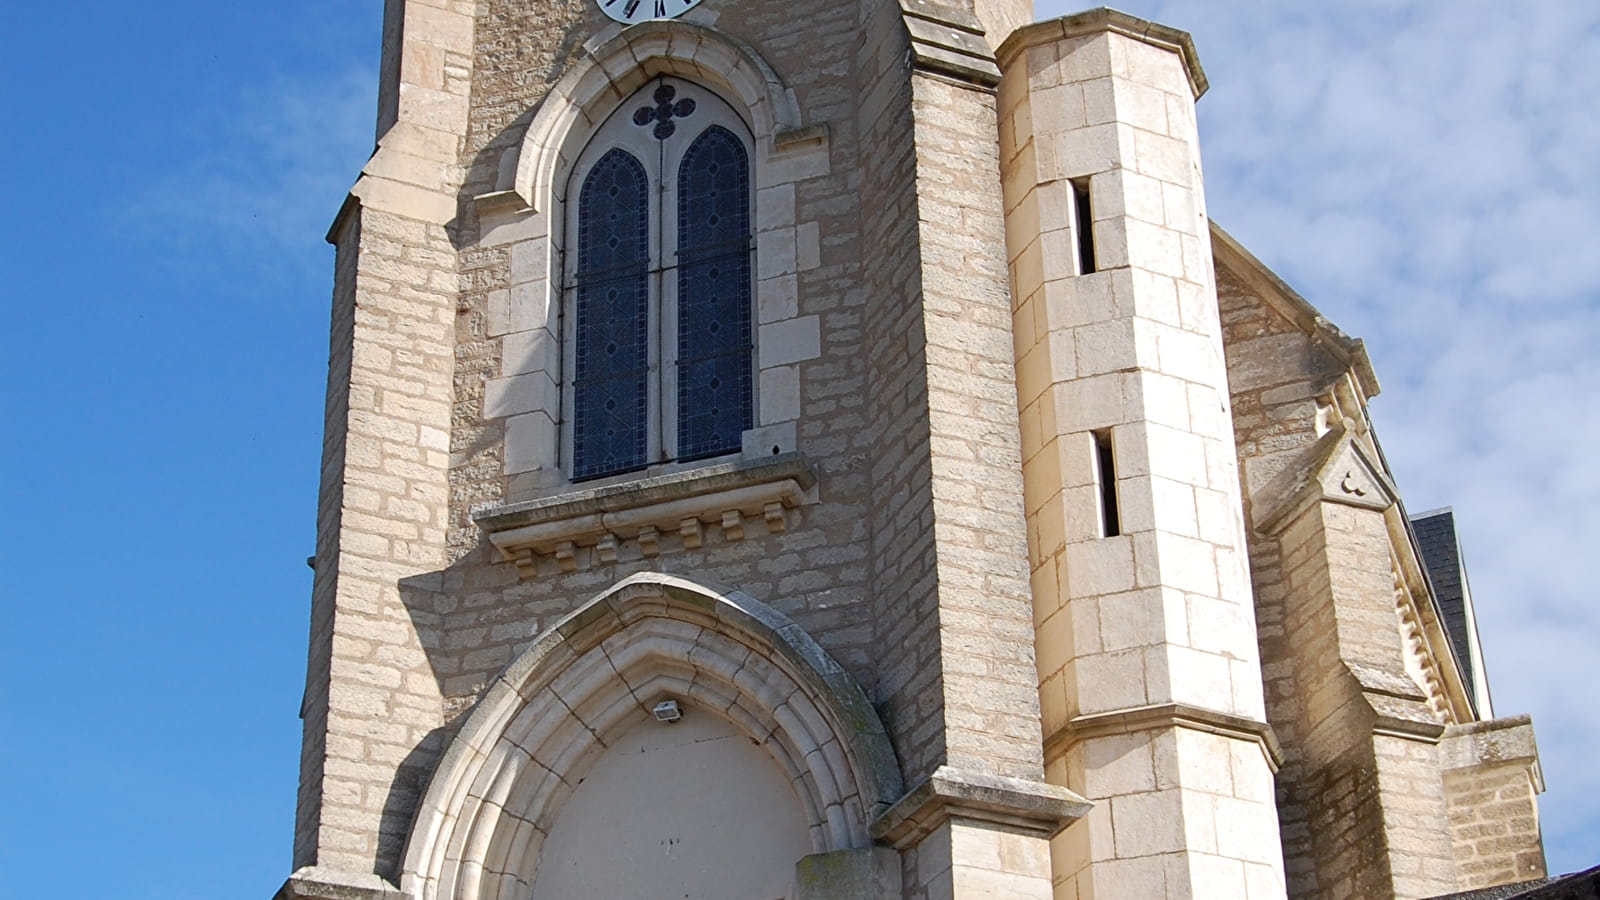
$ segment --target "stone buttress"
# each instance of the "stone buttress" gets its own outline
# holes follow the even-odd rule
[[[1107,9],[1023,27],[1001,47],[1000,123],[1039,679],[1048,777],[1096,803],[1089,816],[1053,841],[1053,867],[1058,897],[1282,897],[1285,891],[1273,787],[1276,748],[1267,725],[1238,493],[1239,487],[1193,105],[1206,85],[1187,35]]]

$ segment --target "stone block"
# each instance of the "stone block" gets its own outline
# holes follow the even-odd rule
[[[484,388],[484,418],[503,418],[531,412],[542,411],[552,420],[556,418],[559,407],[560,390],[555,382],[544,371],[504,378],[490,379]]]
[[[764,280],[799,271],[795,228],[791,227],[782,227],[757,234],[756,263],[758,280]]]
[[[1058,433],[1085,432],[1122,424],[1128,420],[1123,393],[1123,377],[1119,374],[1105,374],[1096,376],[1082,377],[1069,382],[1054,385],[1045,395],[1052,413],[1046,428],[1054,427]]]
[[[560,371],[559,352],[559,342],[550,331],[540,328],[533,330],[508,333],[502,340],[501,363],[501,375],[510,376],[531,373],[548,373],[551,378]]]
[[[550,274],[550,252],[549,241],[542,239],[523,241],[513,245],[510,252],[511,270],[511,283],[515,285],[546,281]]]
[[[511,332],[523,332],[556,328],[556,323],[549,284],[543,280],[513,285],[510,289],[509,304],[509,324]]]
[[[1184,847],[1183,814],[1180,790],[1168,790],[1155,792],[1116,796],[1108,800],[1116,826],[1114,840],[1117,856],[1121,858],[1148,856],[1182,851]]]
[[[757,190],[756,196],[756,231],[767,231],[793,224],[796,218],[795,187],[791,182]]]
[[[1146,687],[1145,659],[1143,651],[1135,649],[1110,653],[1080,655],[1074,664],[1077,683],[1076,699],[1080,715],[1141,706],[1150,701]]]
[[[1153,740],[1149,732],[1098,737],[1085,740],[1075,754],[1083,768],[1083,785],[1085,796],[1102,797],[1124,794],[1152,792],[1158,789],[1155,771]]]
[[[1132,545],[1126,536],[1066,545],[1065,562],[1068,579],[1068,593],[1070,597],[1089,597],[1132,590],[1135,586]]]
[[[767,425],[779,422],[797,420],[801,413],[801,395],[799,367],[792,365],[761,369],[759,376],[758,394],[760,415],[758,424]]]
[[[1116,119],[1140,129],[1164,136],[1170,135],[1167,111],[1167,94],[1155,87],[1126,78],[1115,78],[1110,80],[1113,86]]]
[[[758,324],[763,325],[781,320],[795,318],[798,314],[798,280],[796,275],[790,274],[764,280],[757,283],[757,312]]]
[[[541,411],[512,416],[506,420],[505,431],[504,472],[508,475],[554,467],[557,459],[558,430],[553,420]]]
[[[1054,152],[1054,165],[1048,169],[1041,165],[1041,173],[1047,180],[1081,178],[1116,169],[1132,162],[1132,155],[1124,156],[1122,126],[1116,123],[1107,123],[1047,136],[1041,135],[1036,139],[1041,142],[1047,141]]]
[[[1193,183],[1195,175],[1191,150],[1185,141],[1170,137],[1166,134],[1134,129],[1132,135],[1134,168],[1140,173],[1165,182],[1186,187]]]
[[[486,298],[486,332],[488,337],[494,337],[503,335],[510,331],[510,292],[506,290],[489,291]]]
[[[807,271],[817,268],[821,263],[820,226],[817,222],[801,223],[795,230],[796,252],[796,267],[798,271]]]
[[[1072,330],[1077,363],[1075,372],[1079,376],[1092,376],[1116,372],[1135,367],[1138,363],[1133,336],[1133,323],[1126,319],[1114,319],[1083,326]],[[1184,412],[1184,425],[1188,424],[1186,406]]]
[[[1111,651],[1159,645],[1166,639],[1163,626],[1163,597],[1160,589],[1148,589],[1101,597],[1098,602],[1100,630],[1100,642],[1104,650]]]
[[[1181,233],[1165,227],[1135,218],[1129,217],[1096,225],[1097,235],[1119,225],[1124,232],[1126,264],[1149,272],[1174,278],[1186,277]]]
[[[760,326],[758,339],[759,351],[759,367],[765,369],[817,358],[820,354],[820,319],[816,316],[808,316],[771,323]]]
[[[1065,83],[1035,92],[1030,96],[1030,111],[1035,135],[1047,135],[1080,129],[1091,123],[1086,116],[1084,89],[1080,84]]]

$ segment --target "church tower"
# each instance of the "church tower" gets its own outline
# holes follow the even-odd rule
[[[338,252],[294,867],[279,900],[571,900],[575,898],[1283,898],[1287,887],[1274,774],[1284,757],[1268,717],[1223,323],[1193,112],[1206,81],[1187,34],[1106,9],[1034,24],[1030,0],[386,0],[376,149],[328,234]]]

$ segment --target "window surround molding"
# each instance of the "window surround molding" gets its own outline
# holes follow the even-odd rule
[[[793,92],[751,48],[710,27],[680,20],[603,29],[538,108],[523,139],[501,159],[498,189],[477,197],[478,247],[505,247],[509,252],[509,285],[487,295],[486,336],[501,342],[500,372],[484,384],[483,417],[504,426],[503,467],[508,502],[547,497],[577,488],[569,479],[570,451],[562,446],[566,367],[562,314],[563,254],[573,167],[600,127],[633,94],[662,75],[682,79],[720,97],[748,127],[753,144],[750,162],[755,211],[755,426],[744,433],[738,458],[751,461],[797,451],[801,363],[821,356],[820,318],[799,314],[799,274],[821,265],[820,223],[797,221],[796,183],[829,172],[827,128],[803,123]],[[699,463],[663,463],[640,472],[582,483],[585,488],[637,480],[700,467]]]

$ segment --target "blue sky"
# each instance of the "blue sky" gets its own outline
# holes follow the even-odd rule
[[[13,11],[0,45],[6,313],[0,490],[3,623],[14,649],[0,660],[0,776],[7,780],[0,858],[14,896],[268,897],[288,872],[308,607],[332,254],[321,237],[371,146],[380,10],[378,0],[287,0],[269,5],[87,2],[67,8],[28,3]],[[1567,871],[1600,862],[1599,716],[1587,675],[1600,624],[1586,565],[1600,541],[1600,477],[1588,457],[1600,440],[1600,366],[1591,350],[1600,340],[1599,122],[1591,94],[1600,83],[1600,7],[1586,0],[1545,0],[1512,8],[1479,0],[1294,4],[1176,0],[1124,3],[1127,10],[1193,31],[1214,89],[1200,104],[1211,214],[1344,329],[1366,339],[1385,389],[1373,412],[1412,511],[1454,504],[1462,528],[1499,714],[1533,712],[1550,789],[1541,802],[1553,869]],[[1040,2],[1041,17],[1073,11],[1064,3]]]

